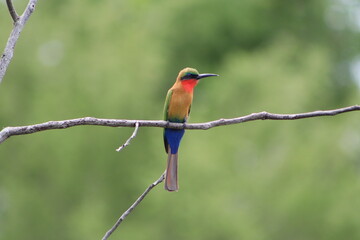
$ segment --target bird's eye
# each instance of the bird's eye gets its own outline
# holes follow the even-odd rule
[[[199,76],[197,74],[191,73],[186,73],[181,79],[182,80],[191,79],[195,79]]]

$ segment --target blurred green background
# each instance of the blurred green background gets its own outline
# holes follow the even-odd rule
[[[175,1],[123,0],[39,1],[36,10],[21,35],[17,44],[14,58],[0,87],[0,128],[88,116],[127,119],[162,119],[163,102],[180,69],[189,66],[204,72],[218,73],[222,77],[205,79],[196,89],[190,122],[200,122],[240,116],[254,112],[295,113],[359,104],[360,88],[360,3],[356,0],[288,0],[191,0]],[[110,239],[192,239],[307,240],[360,239],[360,113],[354,112],[337,116],[291,121],[261,121],[216,128],[206,131],[186,131],[180,150],[180,192],[168,194],[160,184],[123,223]],[[0,147],[0,239],[100,239],[116,220],[165,169],[166,155],[163,148],[162,128],[141,128],[130,146],[118,153],[114,150],[131,135],[133,129],[85,126],[9,138]],[[13,26],[4,0],[0,4],[0,45],[2,50]],[[28,3],[24,0],[13,0],[19,14]]]

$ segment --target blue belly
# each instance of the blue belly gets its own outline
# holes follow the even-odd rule
[[[178,147],[179,149],[180,142],[184,134],[185,130],[183,129],[172,129],[166,128],[164,132],[165,142],[166,140],[171,149],[171,154],[176,154],[178,151]]]

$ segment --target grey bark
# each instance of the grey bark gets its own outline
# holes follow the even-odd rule
[[[14,53],[15,46],[20,34],[29,18],[35,9],[36,4],[38,0],[30,0],[22,15],[18,17],[12,5],[8,5],[10,13],[13,19],[15,18],[14,22],[14,26],[12,32],[11,32],[4,50],[3,54],[1,55],[0,64],[0,82],[1,84],[3,78],[5,75],[7,69],[13,57]],[[9,0],[8,4],[12,2],[10,1]]]
[[[293,114],[279,114],[264,112],[254,113],[240,117],[228,119],[223,119],[202,123],[195,123],[191,124],[187,123],[172,123],[160,120],[137,120],[115,119],[103,119],[91,117],[87,117],[68,120],[56,121],[51,121],[43,123],[25,126],[11,127],[7,127],[0,131],[0,144],[8,138],[12,136],[30,134],[46,130],[63,129],[76,126],[89,125],[113,127],[135,127],[137,122],[139,127],[156,127],[165,128],[163,127],[178,129],[189,129],[206,130],[215,127],[227,125],[243,123],[245,122],[259,120],[293,120],[324,116],[332,116],[348,112],[360,110],[360,105],[355,105],[353,106],[330,110],[325,110]]]

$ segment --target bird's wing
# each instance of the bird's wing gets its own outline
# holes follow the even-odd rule
[[[170,101],[173,93],[173,91],[174,90],[170,89],[167,94],[164,106],[164,120],[167,121],[168,119],[168,113]]]
[[[188,119],[190,114],[191,108],[191,104],[190,104],[188,112],[188,116],[187,116],[186,121],[186,123]]]
[[[168,113],[170,101],[172,96],[173,90],[170,89],[167,94],[164,107],[164,120],[167,121],[168,121]],[[164,144],[165,150],[168,154],[168,146],[169,148],[167,140],[165,136],[165,128],[164,130]]]

